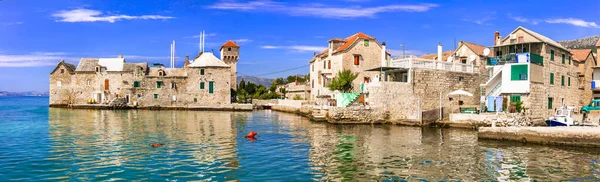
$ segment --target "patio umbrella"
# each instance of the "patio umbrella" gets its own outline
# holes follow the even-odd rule
[[[471,97],[474,95],[470,93],[463,90],[459,90],[461,89],[457,90],[456,90],[448,94],[448,97],[451,97],[458,96],[459,99],[457,100],[460,106],[460,96],[466,96]]]

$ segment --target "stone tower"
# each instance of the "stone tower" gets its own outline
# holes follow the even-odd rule
[[[232,89],[236,89],[237,85],[236,74],[237,76],[237,71],[236,64],[239,59],[239,45],[237,45],[234,41],[230,40],[221,46],[220,51],[220,56],[221,60],[231,67],[231,79],[230,84]]]

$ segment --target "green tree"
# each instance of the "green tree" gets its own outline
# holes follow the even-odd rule
[[[305,100],[299,95],[295,95],[293,98],[293,100]]]
[[[248,93],[243,89],[240,90],[239,89],[237,93],[238,101],[239,102],[245,103],[247,98],[248,98]]]
[[[251,82],[248,82],[245,87],[244,90],[246,90],[246,92],[250,95],[254,95],[256,92],[257,85]]]
[[[285,82],[283,78],[276,78],[271,85],[280,85],[285,84]]]
[[[245,79],[242,79],[239,84],[238,88],[236,89],[241,90],[245,89],[246,85],[245,81],[243,80]]]
[[[327,87],[331,90],[337,90],[343,93],[347,93],[353,90],[353,86],[352,81],[356,79],[358,77],[358,73],[354,73],[350,70],[345,70],[338,72],[337,76],[333,78],[331,82]]]

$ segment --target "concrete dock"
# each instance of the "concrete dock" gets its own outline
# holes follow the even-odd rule
[[[590,147],[600,147],[600,127],[574,126],[569,127],[480,127],[478,130],[478,139],[484,139],[501,140],[518,141],[526,143],[531,143],[553,145],[573,146]]]

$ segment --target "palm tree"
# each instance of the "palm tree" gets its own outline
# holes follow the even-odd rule
[[[358,73],[354,73],[350,70],[345,70],[338,72],[337,76],[333,78],[331,82],[327,87],[331,90],[338,90],[343,93],[347,93],[353,90],[353,86],[352,81],[356,79],[358,77]]]

